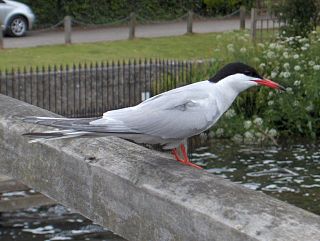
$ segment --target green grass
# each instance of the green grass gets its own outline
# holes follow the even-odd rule
[[[22,67],[41,66],[46,66],[55,64],[59,65],[63,65],[67,64],[113,60],[124,60],[136,58],[154,58],[177,59],[185,60],[186,59],[194,59],[219,58],[222,53],[214,51],[217,48],[223,47],[226,42],[236,41],[235,37],[232,32],[224,33],[197,34],[172,37],[151,38],[141,39],[136,39],[132,41],[127,40],[95,43],[66,45],[58,45],[16,49],[10,49],[0,50],[0,70]]]

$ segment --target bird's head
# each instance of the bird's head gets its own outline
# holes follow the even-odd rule
[[[239,93],[245,90],[250,87],[261,85],[269,87],[274,89],[285,90],[285,88],[279,84],[270,80],[262,78],[254,68],[247,65],[239,62],[234,62],[236,63],[231,63],[226,65],[216,73],[217,74],[208,80],[211,82],[218,83],[218,82],[224,85],[228,86]]]

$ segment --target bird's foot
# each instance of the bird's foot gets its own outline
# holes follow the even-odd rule
[[[203,169],[203,168],[191,162],[190,161],[187,154],[186,150],[183,144],[180,145],[180,146],[184,159],[181,159],[177,152],[177,150],[175,147],[172,151],[172,153],[176,159],[178,161],[184,164],[185,165],[193,167],[199,169]]]

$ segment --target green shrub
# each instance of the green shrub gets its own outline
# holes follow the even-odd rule
[[[300,36],[284,38],[280,39],[273,43],[260,43],[254,46],[247,34],[239,33],[235,33],[236,42],[232,40],[228,43],[224,42],[223,45],[217,47],[223,52],[227,52],[224,58],[215,61],[217,65],[213,66],[214,72],[225,64],[234,61],[240,61],[255,67],[265,78],[269,78],[287,87],[287,91],[281,93],[265,87],[252,88],[240,95],[229,110],[211,131],[211,136],[227,138],[232,138],[236,141],[241,141],[254,142],[268,140],[274,141],[275,137],[283,136],[303,136],[315,138],[320,134],[320,35],[314,31],[309,38],[304,38]],[[208,78],[208,70],[202,78]],[[200,76],[196,76],[196,80],[201,79]],[[299,42],[299,46],[295,43]]]
[[[305,37],[315,28],[314,22],[317,18],[318,14],[317,4],[318,0],[282,0],[275,8],[275,9],[279,16],[282,21],[287,23],[283,26],[281,32],[282,36],[288,37],[293,36],[300,36]]]

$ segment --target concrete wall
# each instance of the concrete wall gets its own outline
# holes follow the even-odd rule
[[[298,240],[318,241],[320,236],[320,217],[313,214],[270,197],[260,192],[249,190],[239,185],[215,176],[204,171],[184,166],[171,159],[167,154],[158,153],[117,138],[86,139],[54,141],[43,144],[31,144],[20,134],[34,130],[41,130],[45,128],[21,122],[19,117],[32,115],[55,116],[52,113],[0,94],[0,173],[14,177],[48,196],[69,207],[131,241],[154,240],[158,241],[181,240],[197,241],[246,240]]]

